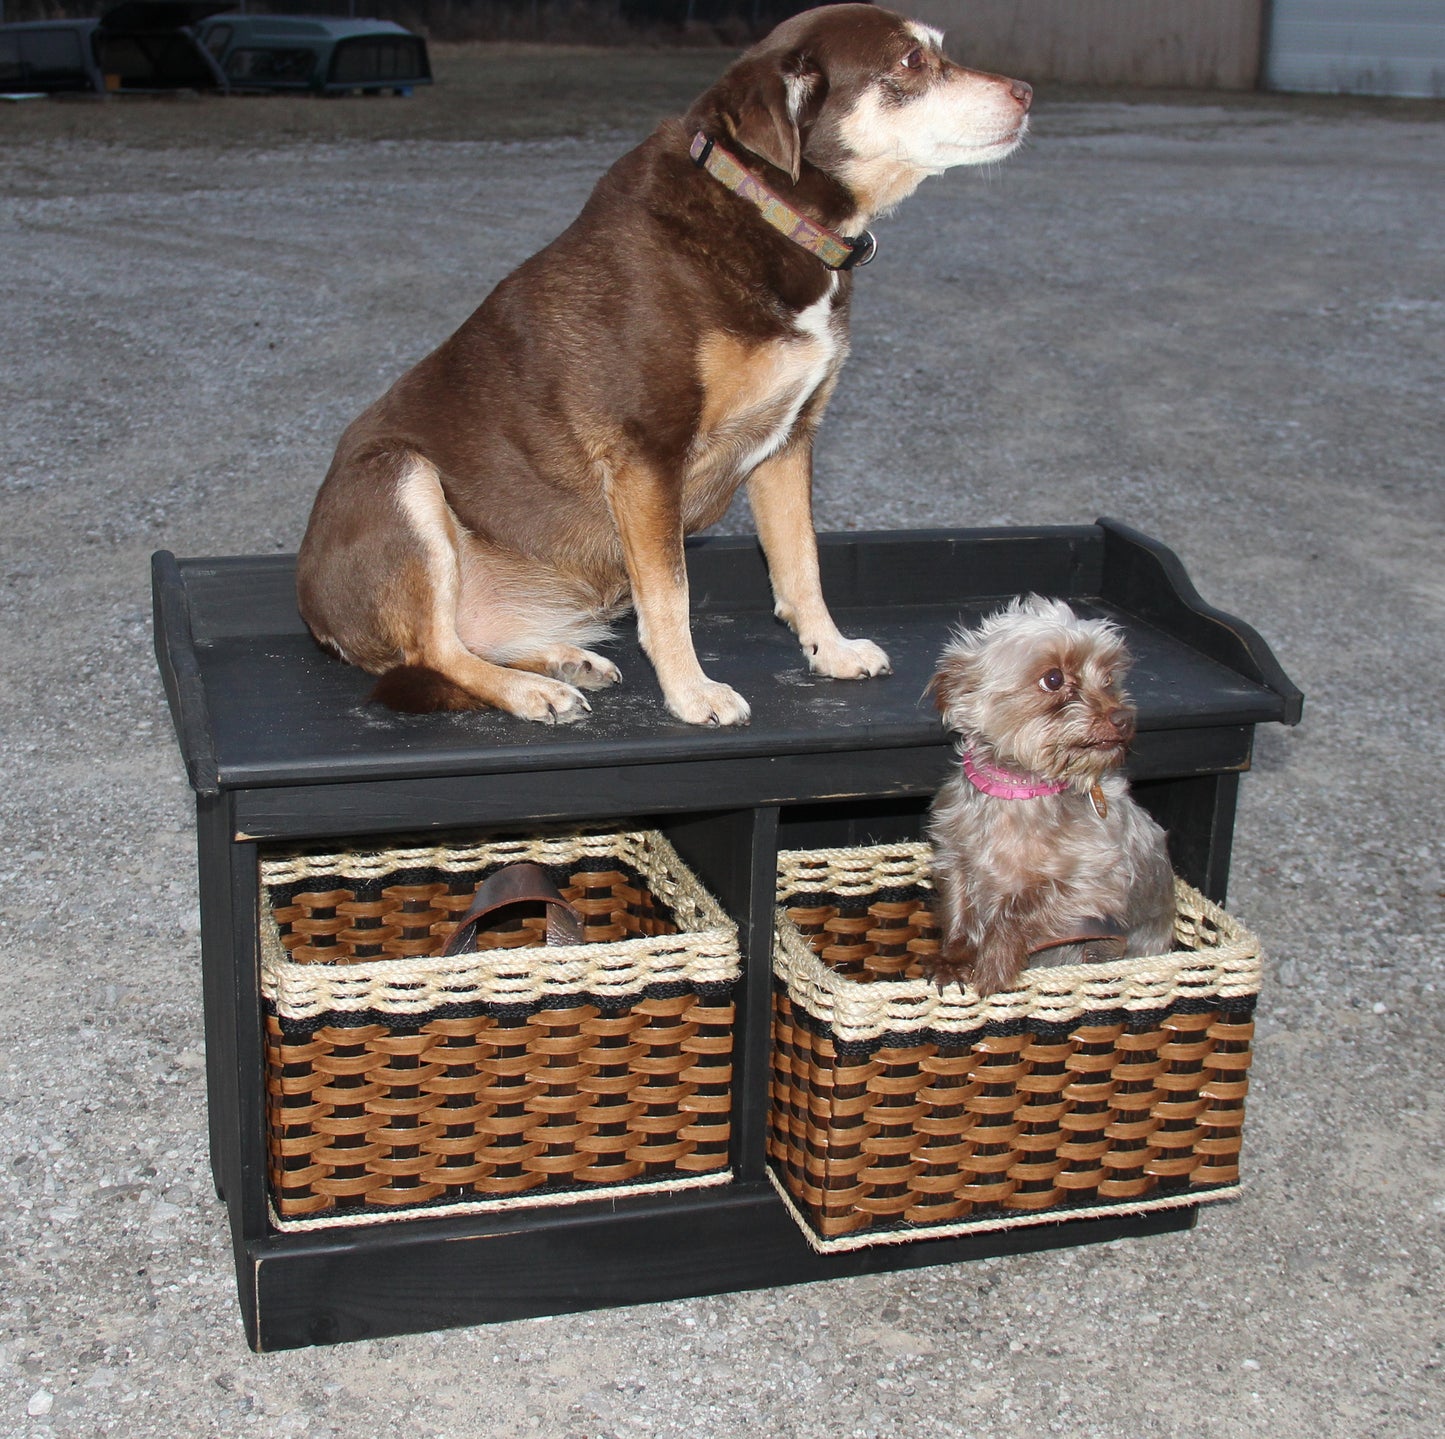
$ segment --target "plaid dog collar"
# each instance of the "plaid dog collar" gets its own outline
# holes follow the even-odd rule
[[[816,256],[832,270],[845,270],[870,263],[876,252],[876,238],[866,230],[854,240],[843,237],[801,214],[711,138],[698,131],[691,144],[690,154],[695,164],[719,181],[723,186],[753,204],[768,224]]]

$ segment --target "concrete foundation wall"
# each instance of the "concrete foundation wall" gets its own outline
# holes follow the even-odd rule
[[[897,0],[899,8],[947,31],[950,53],[965,63],[1035,81],[1199,88],[1254,89],[1260,72],[1264,0],[911,0]]]

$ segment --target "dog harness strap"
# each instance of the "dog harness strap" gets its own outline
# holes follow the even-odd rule
[[[1012,772],[987,764],[975,765],[971,751],[964,754],[963,765],[965,775],[976,789],[995,798],[1012,799],[1031,799],[1059,794],[1069,787],[1067,781],[1045,781],[1029,775]]]
[[[691,143],[690,154],[695,164],[721,183],[724,187],[754,205],[767,223],[817,257],[831,269],[844,270],[870,263],[876,252],[876,240],[869,230],[851,241],[801,214],[748,169],[735,157],[702,132],[698,132]]]

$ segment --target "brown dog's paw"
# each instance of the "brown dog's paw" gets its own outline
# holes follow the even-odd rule
[[[751,717],[750,707],[745,699],[729,686],[723,683],[705,679],[699,684],[665,695],[668,710],[686,723],[713,727],[747,725]]]
[[[839,636],[833,640],[822,642],[807,648],[808,665],[813,673],[836,679],[864,679],[892,673],[888,655],[877,644],[865,639],[849,639]]]
[[[516,681],[510,686],[503,702],[506,709],[519,717],[548,725],[569,724],[582,720],[591,710],[591,706],[581,691],[568,684],[538,676],[526,675],[518,672]]]
[[[602,689],[622,682],[621,670],[611,661],[598,653],[569,645],[559,645],[548,655],[547,673],[559,680],[583,690]]]

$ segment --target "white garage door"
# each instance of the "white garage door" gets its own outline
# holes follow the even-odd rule
[[[1445,0],[1273,0],[1267,72],[1270,86],[1277,90],[1445,97]]]

